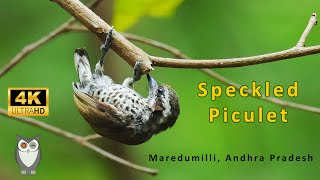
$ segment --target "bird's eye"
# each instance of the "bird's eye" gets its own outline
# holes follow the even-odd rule
[[[158,90],[158,94],[162,94],[164,90],[163,87],[159,87]]]
[[[25,143],[21,143],[20,147],[21,145],[21,148],[25,149],[27,146],[27,144]]]

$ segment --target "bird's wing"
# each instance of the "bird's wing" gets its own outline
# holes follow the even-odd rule
[[[110,128],[114,126],[117,127],[123,127],[127,125],[128,125],[128,123],[123,115],[123,113],[119,111],[116,107],[112,105],[107,103],[101,102],[95,99],[81,91],[73,84],[74,95],[76,104],[79,110],[82,115],[91,125],[98,126],[107,126]]]

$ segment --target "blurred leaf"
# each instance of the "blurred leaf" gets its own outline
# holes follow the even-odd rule
[[[139,21],[139,19],[145,16],[163,17],[167,17],[171,15],[175,10],[182,2],[184,0],[130,0],[132,1],[124,0],[117,0],[115,1],[114,10],[114,18],[113,25],[120,31],[125,31]]]

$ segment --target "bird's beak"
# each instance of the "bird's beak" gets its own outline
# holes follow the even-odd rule
[[[149,92],[153,92],[158,86],[158,83],[154,80],[156,79],[152,78],[148,73],[147,76],[148,81],[149,85],[149,89],[150,88]]]
[[[27,149],[27,153],[31,152],[29,151],[31,150]]]

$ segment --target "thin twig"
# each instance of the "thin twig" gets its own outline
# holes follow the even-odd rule
[[[158,41],[144,37],[128,33],[122,33],[123,36],[132,41],[134,41],[146,44],[168,52],[175,56],[176,58],[183,59],[189,59],[191,58],[181,52],[180,50],[176,48]]]
[[[93,135],[88,135],[82,138],[82,141],[88,141],[96,139],[103,137],[98,134],[91,134]]]
[[[287,50],[266,54],[255,56],[238,58],[220,59],[200,60],[184,59],[186,60],[179,59],[159,57],[155,56],[151,56],[147,54],[139,48],[126,40],[121,34],[115,33],[114,39],[114,43],[112,47],[114,51],[131,65],[134,65],[137,60],[142,60],[143,62],[142,67],[145,73],[151,69],[151,67],[145,64],[149,65],[148,61],[151,61],[153,66],[167,67],[176,68],[217,68],[236,67],[252,65],[299,57],[313,54],[320,53],[320,46],[304,47],[295,47]],[[111,26],[106,23],[99,17],[90,10],[83,5],[80,1],[74,0],[52,0],[55,2],[76,18],[85,26],[91,31],[95,34],[103,41],[105,40],[105,34],[110,30]]]
[[[47,35],[36,41],[27,45],[10,60],[9,63],[4,66],[0,71],[0,77],[1,77],[11,70],[11,69],[32,52],[39,48],[42,45],[52,39],[65,32],[67,32],[70,30],[66,27],[68,27],[77,21],[76,20],[74,17],[71,18],[51,32]],[[87,4],[89,8],[93,8],[97,7],[102,0],[94,0]]]
[[[170,53],[174,55],[175,57],[183,59],[189,59],[189,57],[181,52],[181,51],[171,46],[154,40],[139,36],[130,34],[128,33],[122,33],[124,36],[130,40],[140,42],[161,49]],[[277,105],[285,107],[289,107],[315,113],[320,113],[320,108],[310,106],[291,102],[272,97],[267,97],[263,96],[261,97],[255,96],[255,97]],[[231,85],[237,88],[238,90],[242,86],[225,77],[209,69],[198,69],[202,72],[218,80],[227,85]],[[252,90],[248,88],[247,93],[251,95],[252,95]]]
[[[70,25],[67,27],[65,28],[69,30],[67,31],[89,31],[85,26],[81,25]]]
[[[43,129],[47,131],[66,138],[71,140],[83,146],[96,152],[101,155],[110,159],[116,162],[124,165],[141,172],[147,173],[151,175],[155,175],[159,172],[155,169],[153,169],[137,165],[114,155],[102,149],[87,141],[82,140],[86,137],[83,137],[64,130],[56,127],[37,120],[33,118],[29,117],[11,116],[10,117],[18,121]],[[6,116],[8,116],[8,112],[0,107],[0,114]]]
[[[304,31],[296,46],[297,47],[304,47],[305,45],[306,38],[307,38],[309,34],[312,29],[317,23],[317,14],[315,13],[313,13],[309,21],[307,26]]]

